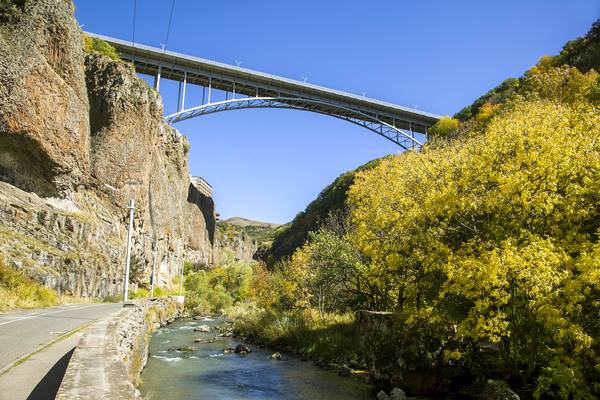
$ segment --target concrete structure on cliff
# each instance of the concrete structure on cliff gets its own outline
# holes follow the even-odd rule
[[[427,139],[427,130],[441,118],[437,115],[348,93],[234,66],[100,35],[89,33],[89,35],[106,41],[116,48],[122,58],[133,63],[138,73],[147,74],[155,76],[155,89],[159,90],[161,77],[179,81],[178,111],[166,117],[167,122],[173,123],[203,115],[224,111],[251,108],[273,108],[294,109],[314,112],[334,117],[356,124],[380,135],[405,149],[419,148]],[[204,88],[201,104],[186,108],[186,84],[200,85]],[[215,101],[214,89],[226,92],[224,101]]]
[[[201,177],[199,176],[190,176],[190,182],[197,188],[199,192],[208,197],[212,197],[213,189],[213,187],[205,180]]]

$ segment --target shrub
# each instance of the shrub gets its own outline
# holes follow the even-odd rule
[[[357,350],[359,346],[357,342],[356,328],[354,324],[354,313],[343,314],[329,313],[324,314],[312,309],[298,310],[269,310],[251,307],[244,305],[241,312],[232,311],[232,315],[236,316],[235,330],[255,342],[275,346],[289,346],[295,349],[301,354],[310,356],[314,359],[327,363],[333,362],[340,363],[354,362],[358,359]]]
[[[256,264],[235,260],[232,256],[223,258],[222,264],[214,268],[194,271],[191,267],[187,269],[188,273],[185,276],[184,286],[186,291],[186,308],[194,314],[223,312],[237,302],[242,301],[254,295],[253,286]]]
[[[100,54],[108,57],[113,60],[119,60],[121,59],[116,49],[104,40],[96,38],[93,38],[87,35],[84,35],[84,49],[85,53],[90,54]]]
[[[434,137],[444,138],[453,137],[458,131],[459,126],[459,122],[457,119],[450,117],[442,117],[437,123],[430,128],[429,133]]]

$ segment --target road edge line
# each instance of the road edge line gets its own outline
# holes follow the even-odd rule
[[[86,323],[74,329],[63,334],[40,346],[31,352],[25,355],[18,358],[14,362],[0,370],[0,377],[7,373],[13,368],[23,363],[28,360],[32,356],[61,341],[77,333],[78,332],[87,328],[93,323],[97,320],[86,322]]]

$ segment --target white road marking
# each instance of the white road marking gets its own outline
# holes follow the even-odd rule
[[[71,308],[51,312],[35,314],[36,315],[31,315],[18,318],[5,322],[0,323],[0,326],[5,325],[23,320],[42,316],[53,314],[75,310],[76,309],[71,307]],[[104,304],[92,304],[94,305],[90,305],[77,308],[79,310],[87,308],[102,305]]]

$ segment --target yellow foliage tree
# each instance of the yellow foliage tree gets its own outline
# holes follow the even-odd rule
[[[497,345],[502,356],[501,364],[506,371],[537,382],[536,396],[551,395],[563,398],[592,398],[600,393],[600,326],[596,321],[600,311],[600,272],[598,246],[600,219],[600,108],[585,102],[584,90],[595,77],[576,73],[570,69],[546,69],[526,77],[526,84],[538,95],[514,101],[505,112],[490,120],[483,133],[444,147],[429,148],[418,154],[412,152],[385,160],[376,168],[360,173],[350,191],[349,201],[353,208],[352,219],[356,227],[351,240],[370,261],[371,280],[388,292],[396,307],[415,317],[424,316],[437,323],[455,325],[457,339]]]

